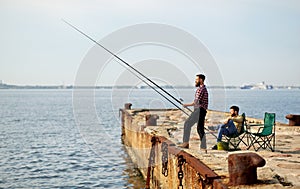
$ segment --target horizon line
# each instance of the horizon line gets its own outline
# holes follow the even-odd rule
[[[39,84],[26,84],[22,85],[18,84],[8,84],[0,82],[0,89],[19,88],[17,89],[26,88],[60,88],[58,89],[69,88],[129,88],[144,89],[151,88],[150,86],[144,85],[137,86],[131,85],[76,85],[68,85],[60,84],[62,85],[51,84],[47,85]],[[236,86],[238,85],[206,85],[208,89],[209,88],[241,88],[242,85]],[[193,88],[196,86],[188,85],[161,85],[161,87],[166,88]],[[300,86],[288,85],[271,85],[275,88],[300,88]]]

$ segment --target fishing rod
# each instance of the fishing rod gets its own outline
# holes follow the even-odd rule
[[[131,70],[137,71],[136,72],[138,73],[153,84],[160,89],[170,96],[174,99],[181,103],[182,104],[181,102],[174,97],[169,93],[159,86],[154,82],[147,77],[136,69],[130,65],[125,61],[116,55],[108,49],[106,48],[95,40],[91,38],[91,37],[84,33],[80,30],[78,29],[74,26],[66,21],[62,19],[62,21],[63,21],[74,29],[82,34],[95,43],[104,49],[116,58],[127,65],[127,66],[131,68],[133,70],[127,69],[127,70],[131,72],[131,73],[142,81],[159,94],[176,107],[188,116],[189,116],[189,114],[177,105],[164,95],[160,92],[154,87],[152,86],[147,82]],[[121,65],[123,66],[122,63]],[[190,108],[189,110],[191,111]]]
[[[151,88],[154,90],[168,101],[184,113],[188,116],[190,116],[190,114],[189,114],[182,109],[160,92],[154,87],[152,86],[136,74],[132,71],[133,70],[150,82],[153,84],[169,96],[177,102],[182,105],[183,105],[183,103],[168,92],[162,88],[154,82],[139,71],[133,67],[125,61],[108,49],[86,34],[65,20],[63,19],[61,20],[71,27],[89,39],[93,42],[101,47],[116,58],[126,65],[130,68],[133,69],[131,70],[128,69],[131,73],[141,80]],[[204,127],[205,130],[210,131],[208,132],[217,138],[215,134],[213,133],[208,129]],[[187,107],[185,108],[192,112],[193,112],[192,110]]]
[[[89,36],[71,24],[63,19],[61,20],[71,27],[89,39],[101,47],[109,53],[119,60],[127,66],[133,70],[144,78],[151,83],[161,90],[166,94],[169,96],[178,103],[182,105],[183,105],[183,103],[168,92],[158,85],[153,81],[146,76],[135,68],[133,67],[124,60],[105,47]],[[185,108],[192,112],[193,112],[192,110],[187,107]],[[155,88],[151,86],[147,83],[145,83],[149,86],[153,89]],[[154,91],[158,92],[157,90]],[[159,93],[160,95],[162,94],[160,93]],[[173,103],[172,103],[173,105],[175,104]],[[176,106],[177,108],[179,107],[177,106]],[[170,102],[169,99],[168,101]],[[132,71],[131,73],[133,73]],[[142,81],[144,81],[143,79]]]
[[[152,86],[148,83],[135,73],[131,70],[130,69],[126,69],[135,76],[146,84],[159,94],[172,104],[188,116],[189,116],[189,114],[181,108],[178,106],[168,98],[160,92],[154,87]],[[122,65],[123,66],[125,67],[126,66]]]

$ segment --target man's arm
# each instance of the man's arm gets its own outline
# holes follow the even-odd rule
[[[185,106],[185,108],[189,106],[194,106],[195,103],[194,102],[192,103],[186,104],[182,104],[184,108]]]
[[[231,116],[229,117],[226,119],[225,119],[223,123],[226,124],[233,118]]]

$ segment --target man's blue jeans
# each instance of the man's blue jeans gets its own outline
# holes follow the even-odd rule
[[[220,142],[222,140],[222,136],[223,134],[227,136],[232,134],[237,133],[237,130],[232,120],[229,120],[227,124],[223,124],[218,126],[219,127],[218,131],[218,135],[217,142]]]

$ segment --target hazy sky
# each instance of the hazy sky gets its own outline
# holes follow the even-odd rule
[[[74,84],[77,71],[82,61],[94,44],[62,22],[61,19],[65,19],[78,27],[95,39],[100,40],[116,30],[136,24],[153,23],[167,24],[184,30],[197,38],[208,48],[216,63],[222,76],[225,85],[241,85],[245,83],[257,83],[262,81],[275,85],[300,85],[300,75],[299,71],[300,57],[300,0],[265,0],[187,1],[168,0],[164,1],[158,0],[149,1],[133,0],[103,0],[99,1],[93,0],[35,0],[0,0],[0,21],[1,25],[0,36],[0,80],[10,84],[36,84],[41,85],[48,84]],[[117,77],[124,72],[114,61],[110,65],[115,72],[109,72],[114,79],[104,78],[99,84],[113,84]],[[193,82],[195,72],[196,74],[202,70],[194,70],[186,73],[190,76],[190,82]],[[170,78],[176,77],[176,73],[166,71]],[[130,50],[139,53],[142,59],[143,54],[140,49]],[[208,75],[210,84],[214,84],[212,75]],[[148,55],[144,58],[152,59]],[[125,57],[130,58],[128,53]]]

